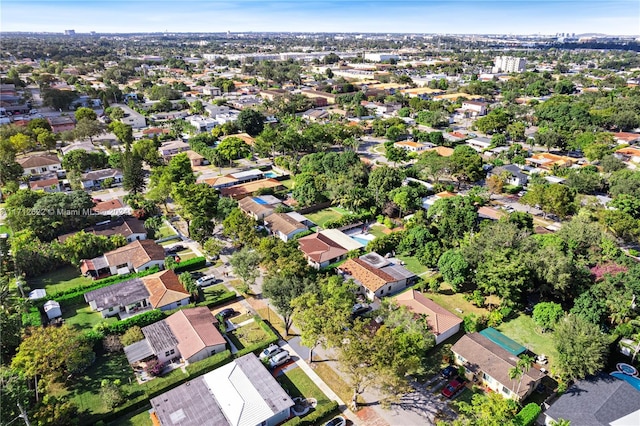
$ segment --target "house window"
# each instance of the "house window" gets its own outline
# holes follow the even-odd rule
[[[171,349],[170,352],[171,355],[175,354],[175,350],[173,349]]]
[[[506,395],[508,395],[512,392],[509,389],[504,386],[502,386],[502,392]]]
[[[384,294],[384,290],[381,290],[380,294],[383,295]]]
[[[388,291],[391,291],[391,286],[389,286],[388,289]]]
[[[181,301],[178,301],[176,304],[176,306],[181,306]]]
[[[166,355],[167,357],[170,355],[170,351],[166,351],[165,353],[165,357]]]

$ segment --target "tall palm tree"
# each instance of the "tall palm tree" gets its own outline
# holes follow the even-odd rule
[[[516,393],[517,394],[518,394],[521,386],[524,375],[532,367],[534,362],[534,358],[530,356],[526,355],[523,355],[518,362],[517,365],[521,372],[519,379],[518,387]]]

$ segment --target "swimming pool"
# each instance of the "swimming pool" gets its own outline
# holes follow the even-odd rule
[[[275,178],[279,176],[278,174],[272,171],[271,171],[264,173],[264,175],[267,178]]]
[[[627,381],[628,383],[639,391],[640,391],[640,379],[636,377],[630,376],[620,372],[611,372],[610,375],[619,379]]]
[[[350,236],[350,238],[358,242],[366,247],[370,240],[365,239],[365,238],[354,236]]]

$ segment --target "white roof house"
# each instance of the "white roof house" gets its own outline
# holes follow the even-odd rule
[[[357,241],[351,238],[347,235],[341,231],[337,229],[326,229],[319,232],[324,235],[348,251],[358,250],[364,248],[364,245]]]

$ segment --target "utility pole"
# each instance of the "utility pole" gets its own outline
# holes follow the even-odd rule
[[[28,416],[26,412],[20,403],[17,403],[17,405],[21,413],[19,417],[21,417],[24,421],[26,425],[27,426],[31,426]]]

